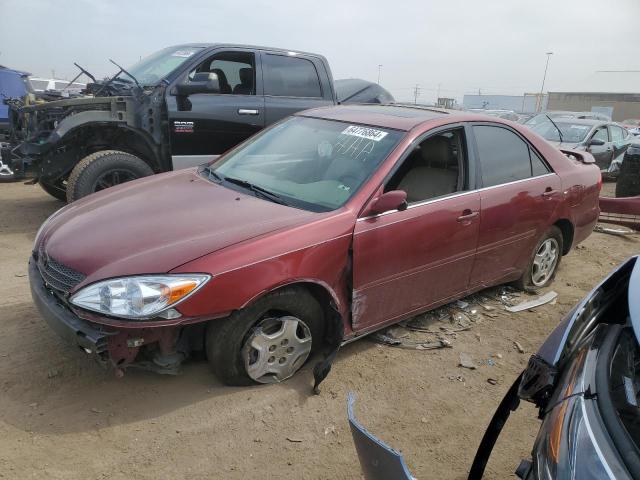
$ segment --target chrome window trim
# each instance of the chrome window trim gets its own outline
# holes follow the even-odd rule
[[[459,197],[473,193],[477,193],[505,186],[516,184],[534,179],[550,176],[557,176],[557,174],[553,172],[549,172],[549,173],[505,183],[477,189],[458,192],[448,195],[410,204],[406,209],[406,210],[441,201]],[[402,210],[392,210],[378,214],[359,218],[355,221],[359,222],[372,219],[395,213],[396,213]]]

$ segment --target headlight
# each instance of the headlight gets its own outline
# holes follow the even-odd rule
[[[118,317],[134,319],[146,319],[158,316],[166,318],[176,318],[180,316],[179,312],[171,308],[187,298],[207,282],[212,277],[204,274],[196,275],[157,275],[125,277],[107,280],[90,285],[82,289],[71,297],[70,302],[74,305],[89,310]]]

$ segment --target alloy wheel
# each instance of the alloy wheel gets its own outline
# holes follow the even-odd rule
[[[541,286],[545,284],[553,274],[557,265],[559,257],[559,246],[557,240],[554,238],[547,238],[540,246],[534,257],[531,275],[532,283],[536,286]]]

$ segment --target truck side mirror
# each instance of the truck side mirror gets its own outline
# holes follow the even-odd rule
[[[193,80],[176,85],[175,91],[177,95],[185,96],[202,93],[219,93],[220,89],[218,75],[212,72],[199,72],[194,74]]]

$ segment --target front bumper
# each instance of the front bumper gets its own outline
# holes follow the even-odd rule
[[[101,360],[105,360],[107,355],[109,337],[117,335],[118,331],[108,331],[98,328],[79,318],[47,288],[34,260],[30,259],[28,268],[32,298],[40,314],[50,328],[68,343],[81,348],[88,353],[97,355]]]

